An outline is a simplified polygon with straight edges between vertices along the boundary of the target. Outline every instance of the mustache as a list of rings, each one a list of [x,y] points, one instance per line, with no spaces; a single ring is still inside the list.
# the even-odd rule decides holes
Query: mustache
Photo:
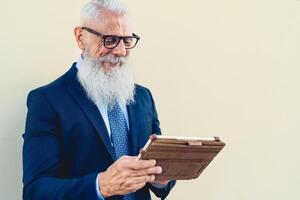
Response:
[[[126,57],[122,57],[116,56],[112,54],[108,54],[108,55],[103,56],[99,58],[98,59],[99,62],[110,62],[115,64],[116,63],[127,64],[128,62],[128,58]]]

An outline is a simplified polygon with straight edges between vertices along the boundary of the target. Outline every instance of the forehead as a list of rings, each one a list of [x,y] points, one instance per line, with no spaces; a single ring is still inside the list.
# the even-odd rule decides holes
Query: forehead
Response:
[[[101,12],[100,19],[92,20],[89,22],[91,27],[92,28],[104,34],[113,35],[130,35],[133,33],[129,24],[128,17],[108,10],[102,10]]]

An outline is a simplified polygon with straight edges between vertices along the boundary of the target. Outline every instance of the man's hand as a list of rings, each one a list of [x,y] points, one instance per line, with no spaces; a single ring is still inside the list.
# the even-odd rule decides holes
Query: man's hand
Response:
[[[161,167],[155,166],[156,162],[155,160],[137,160],[137,157],[127,156],[123,156],[115,162],[104,172],[100,174],[98,179],[99,183],[100,191],[103,197],[107,197],[115,195],[122,195],[134,192],[143,187],[147,182],[151,182],[155,180],[154,174],[160,174],[162,171]]]

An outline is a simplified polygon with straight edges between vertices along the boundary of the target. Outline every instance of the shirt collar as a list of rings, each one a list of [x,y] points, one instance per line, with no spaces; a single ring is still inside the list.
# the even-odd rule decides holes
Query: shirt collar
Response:
[[[76,67],[79,71],[79,69],[83,62],[83,55],[81,54],[76,63]]]

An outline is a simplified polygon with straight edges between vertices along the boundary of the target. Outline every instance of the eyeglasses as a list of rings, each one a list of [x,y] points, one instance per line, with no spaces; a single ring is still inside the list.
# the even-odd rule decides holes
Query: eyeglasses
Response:
[[[103,40],[103,43],[106,48],[111,49],[115,48],[119,44],[122,39],[125,46],[125,49],[131,49],[135,47],[140,38],[139,36],[133,33],[132,36],[123,36],[109,35],[105,35],[98,32],[92,29],[85,27],[83,27],[81,28],[99,37]]]

